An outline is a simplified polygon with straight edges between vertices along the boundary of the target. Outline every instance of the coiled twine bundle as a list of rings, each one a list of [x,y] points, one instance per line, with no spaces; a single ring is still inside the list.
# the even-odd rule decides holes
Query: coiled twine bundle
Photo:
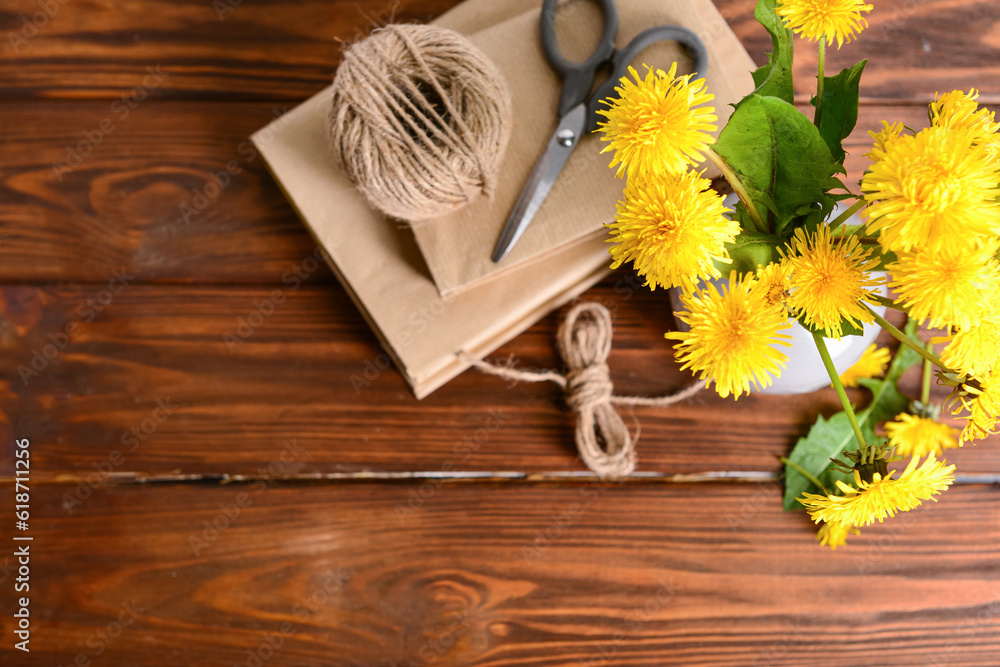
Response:
[[[613,405],[666,407],[691,397],[703,388],[703,382],[697,382],[672,395],[657,397],[623,396],[614,395],[607,359],[610,353],[613,332],[611,314],[605,306],[595,302],[584,302],[576,305],[565,315],[557,333],[558,349],[568,369],[565,374],[550,370],[540,371],[519,370],[508,365],[494,364],[462,353],[463,359],[483,372],[515,381],[552,382],[563,388],[567,405],[576,415],[576,443],[580,457],[590,470],[605,479],[620,479],[633,474],[636,464],[635,448],[637,437],[632,436]]]
[[[393,217],[415,222],[439,216],[463,206],[480,191],[491,194],[512,124],[510,93],[499,71],[472,43],[458,33],[435,26],[406,24],[386,26],[350,48],[345,54],[334,80],[328,127],[330,144],[338,162],[373,207]]]

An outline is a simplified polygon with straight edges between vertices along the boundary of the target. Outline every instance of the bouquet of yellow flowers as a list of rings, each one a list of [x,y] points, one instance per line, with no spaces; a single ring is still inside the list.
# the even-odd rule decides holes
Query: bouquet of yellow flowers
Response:
[[[600,130],[619,175],[628,177],[611,231],[613,269],[629,261],[649,287],[679,288],[684,309],[676,314],[689,330],[670,333],[678,360],[726,398],[765,386],[783,370],[792,318],[810,331],[844,409],[831,419],[821,419],[786,459],[786,509],[805,507],[820,527],[819,540],[833,548],[844,543],[847,534],[933,498],[954,482],[954,467],[937,458],[944,450],[994,434],[1000,413],[1000,369],[995,368],[1000,348],[1000,129],[992,112],[977,105],[977,91],[941,93],[929,105],[929,127],[916,131],[888,121],[872,136],[871,163],[860,182],[860,195],[849,191],[839,177],[845,174],[843,142],[856,126],[863,61],[832,76],[824,75],[825,49],[836,41],[838,49],[866,27],[871,6],[859,0],[759,0],[754,15],[770,34],[773,48],[766,64],[751,74],[757,89],[738,103],[716,141],[716,117],[704,79],[651,69],[622,78],[617,97],[608,100]],[[876,323],[902,343],[883,380],[860,380],[874,395],[867,409],[855,411],[833,364],[824,339],[861,334],[861,325]],[[818,76],[811,120],[793,105],[793,33],[818,44]],[[937,421],[941,408],[929,402],[929,385],[935,368],[937,381],[952,388],[945,407],[966,420],[962,431]],[[695,166],[706,158],[716,165],[740,200],[730,210]],[[895,386],[904,370],[923,359],[922,397],[912,401]],[[910,323],[902,332],[876,312],[877,305],[905,311]],[[916,336],[918,322],[945,332],[925,343]],[[889,471],[889,463],[910,458],[903,472]],[[874,427],[884,421],[886,437],[877,437]],[[878,294],[886,286],[894,291],[892,300]]]

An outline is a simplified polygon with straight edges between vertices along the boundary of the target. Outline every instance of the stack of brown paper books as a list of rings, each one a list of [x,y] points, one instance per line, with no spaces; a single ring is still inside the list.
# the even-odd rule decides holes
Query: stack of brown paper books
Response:
[[[623,184],[608,167],[609,159],[596,136],[585,138],[574,152],[535,219],[507,257],[496,265],[489,257],[523,185],[557,123],[556,108],[562,82],[548,66],[541,49],[539,31],[540,0],[521,0],[499,3],[489,0],[468,0],[439,18],[436,23],[463,33],[496,63],[512,92],[514,113],[513,134],[500,167],[500,179],[492,199],[481,197],[453,214],[409,226],[373,211],[327,153],[325,124],[332,91],[326,88],[251,137],[277,181],[326,255],[329,263],[420,399],[469,367],[464,355],[482,358],[557,307],[580,294],[605,276],[609,262],[604,224],[612,221]],[[706,78],[722,128],[734,103],[751,90],[753,63],[710,0],[619,0],[620,25],[616,42],[623,45],[644,29],[659,24],[680,24],[697,32],[708,48],[710,63]],[[599,34],[600,13],[595,4],[571,0],[575,9],[560,14],[571,26],[559,26],[560,46],[568,56],[586,57],[588,34]],[[641,61],[666,70],[674,60],[690,66],[677,46],[671,44],[652,47],[642,54]]]

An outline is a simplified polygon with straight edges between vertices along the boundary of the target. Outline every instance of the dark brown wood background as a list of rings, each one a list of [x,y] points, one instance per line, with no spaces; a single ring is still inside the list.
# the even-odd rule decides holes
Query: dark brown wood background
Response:
[[[620,485],[590,479],[574,455],[571,420],[553,386],[508,385],[470,371],[420,403],[385,358],[358,312],[325,266],[308,278],[247,341],[230,353],[222,339],[314,246],[260,161],[240,148],[252,131],[329,83],[345,42],[388,20],[430,20],[455,0],[230,0],[233,9],[219,16],[220,0],[6,0],[0,10],[0,408],[4,517],[0,522],[0,663],[15,665],[804,665],[1000,665],[999,440],[951,454],[964,483],[904,518],[871,528],[834,553],[818,546],[806,515],[781,512],[778,459],[817,417],[838,409],[832,389],[797,397],[723,400],[706,392],[670,410],[637,409],[642,478]],[[986,103],[1000,104],[1000,10],[994,0],[876,0],[871,25],[856,43],[831,53],[831,70],[868,57],[859,127],[850,141],[849,180],[857,181],[865,165],[866,132],[884,118],[922,127],[926,102],[939,90],[979,87]],[[617,331],[610,366],[619,391],[652,395],[686,385],[661,336],[673,324],[663,295],[636,288],[623,271],[586,294],[612,307]],[[31,655],[14,651],[13,450],[22,437],[31,440]],[[501,349],[527,366],[555,367],[554,314]],[[770,45],[747,0],[715,2],[758,64]],[[177,210],[232,159],[244,170],[190,225]],[[813,84],[814,48],[798,42],[798,91],[805,102]],[[18,371],[51,343],[63,348],[26,380]],[[72,169],[53,168],[83,141],[90,149]],[[751,481],[704,481],[716,472],[739,472]],[[127,285],[117,293],[106,290],[117,274]]]

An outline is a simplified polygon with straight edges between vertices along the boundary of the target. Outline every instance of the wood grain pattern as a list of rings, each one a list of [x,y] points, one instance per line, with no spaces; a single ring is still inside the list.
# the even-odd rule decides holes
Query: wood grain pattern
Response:
[[[169,75],[150,94],[159,99],[301,100],[328,84],[339,59],[343,41],[351,42],[394,17],[398,21],[429,19],[456,4],[455,0],[391,0],[259,2],[236,0],[187,0],[171,3],[142,0],[115,7],[93,0],[53,0],[47,4],[58,8],[31,39],[21,16],[33,18],[39,10],[38,0],[11,0],[0,15],[0,35],[4,36],[3,58],[0,62],[0,96],[11,98],[52,97],[115,99],[142,85],[149,66]],[[997,50],[1000,45],[1000,12],[992,0],[883,0],[870,15],[869,26],[854,43],[830,54],[831,72],[867,57],[872,63],[865,95],[874,99],[906,100],[951,88],[956,77],[969,78],[995,97],[1000,84]],[[715,0],[718,7],[754,59],[760,64],[771,45],[765,31],[752,20],[753,0]],[[809,95],[815,75],[815,46],[798,40],[796,66],[798,94]]]
[[[11,122],[4,124],[3,200],[0,204],[0,251],[7,281],[27,278],[106,282],[114,270],[125,268],[143,280],[199,280],[259,282],[278,276],[312,252],[315,246],[267,171],[247,137],[292,106],[285,104],[146,103],[125,115],[108,102],[11,104],[4,107]],[[313,278],[332,281],[328,270]]]
[[[777,461],[818,416],[838,410],[834,392],[725,401],[706,392],[667,411],[638,409],[640,471],[660,476],[613,486],[565,479],[584,470],[573,454],[571,419],[553,385],[517,385],[469,372],[417,403],[330,272],[322,266],[293,289],[285,274],[313,252],[313,243],[245,139],[272,118],[328,84],[344,43],[389,20],[427,20],[457,0],[203,0],[104,2],[97,0],[9,0],[0,10],[0,474],[0,495],[11,499],[14,440],[32,441],[31,554],[32,653],[29,658],[0,643],[0,665],[394,667],[425,665],[992,665],[1000,662],[999,487],[964,483],[910,514],[871,528],[834,553],[818,546],[805,514],[781,512],[780,486],[766,477],[757,483],[672,484],[671,474],[778,472]],[[830,53],[830,71],[868,56],[859,129],[850,140],[847,182],[861,178],[868,131],[885,118],[923,127],[927,100],[938,90],[982,88],[985,102],[1000,104],[1000,11],[992,0],[881,0],[857,43]],[[618,391],[650,396],[686,385],[661,335],[673,325],[665,301],[620,272],[584,296],[610,306],[617,326],[610,364]],[[554,314],[502,348],[526,367],[555,367]],[[754,0],[714,0],[757,62],[771,46],[752,18]],[[948,454],[962,472],[997,477],[1000,438]],[[0,631],[12,637],[14,558],[0,554]],[[223,338],[277,289],[286,297],[231,351]],[[795,91],[804,104],[813,88],[814,46],[799,41]],[[24,24],[49,7],[42,26],[30,37]],[[0,540],[12,544],[9,519],[0,522]],[[451,477],[407,480],[413,474]]]
[[[0,353],[3,375],[8,381],[1,405],[10,422],[47,442],[39,454],[42,477],[92,474],[120,452],[125,460],[114,467],[114,474],[259,474],[291,438],[303,451],[283,474],[473,470],[538,473],[559,470],[582,470],[572,445],[572,420],[555,385],[514,385],[470,371],[424,401],[415,400],[340,287],[306,285],[296,290],[278,280],[262,288],[129,285],[116,294],[97,289],[8,289],[10,302],[31,313],[33,299],[41,300],[39,319],[22,336],[9,326]],[[635,428],[641,428],[640,470],[670,474],[689,474],[717,470],[778,470],[778,461],[821,413],[828,416],[840,408],[832,389],[815,394],[787,397],[749,396],[734,402],[708,391],[672,409],[635,409]],[[675,391],[693,380],[680,371],[661,335],[674,327],[665,296],[642,288],[623,295],[630,283],[613,279],[586,295],[614,309],[616,332],[610,364],[618,392],[647,396]],[[559,367],[553,344],[558,318],[553,315],[500,350],[496,356],[513,355],[523,367]],[[970,472],[1000,472],[998,438],[948,456]],[[269,307],[274,309],[245,339],[238,337],[238,326]],[[916,368],[907,379],[910,395],[918,395]],[[275,288],[285,297],[280,304],[268,306]],[[176,410],[167,414],[157,401],[168,401]],[[857,390],[854,400],[867,401],[867,393]]]
[[[345,44],[358,40],[374,28],[392,22],[426,21],[457,4],[457,0],[306,0],[255,2],[240,0],[182,0],[166,3],[147,0],[111,4],[97,0],[10,0],[0,14],[0,32],[3,36],[3,57],[0,61],[0,96],[8,98],[47,97],[119,99],[132,97],[137,86],[155,99],[301,100],[329,84]],[[164,73],[164,81],[148,87],[148,68]]]
[[[984,486],[955,488],[901,520],[867,529],[848,546],[829,553],[815,542],[813,529],[803,513],[782,513],[776,487],[738,485],[444,484],[430,490],[414,511],[404,509],[420,487],[407,484],[354,483],[327,485],[132,485],[100,489],[70,513],[63,506],[61,486],[40,486],[33,515],[32,610],[37,636],[30,664],[69,665],[81,652],[97,664],[160,666],[193,665],[245,665],[258,650],[268,665],[379,667],[421,665],[716,665],[993,665],[1000,642],[1000,580],[994,536],[1000,529],[997,489]],[[124,604],[136,612],[121,629],[114,628]],[[11,620],[6,596],[0,626],[9,637]],[[0,659],[14,660],[9,643],[3,642]],[[268,638],[280,647],[268,656]]]

